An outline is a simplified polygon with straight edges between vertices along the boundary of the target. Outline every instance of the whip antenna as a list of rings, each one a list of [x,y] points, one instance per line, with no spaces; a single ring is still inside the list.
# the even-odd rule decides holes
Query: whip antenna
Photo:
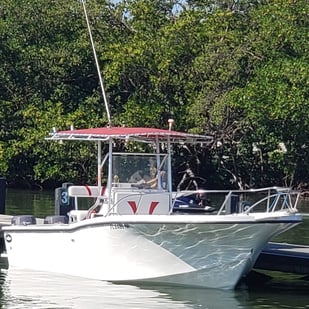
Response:
[[[82,3],[85,16],[88,30],[92,47],[96,65],[98,73],[100,84],[104,102],[107,115],[108,123],[109,126],[111,126],[111,118],[108,104],[104,87],[100,69],[98,61],[94,43],[90,26],[87,13],[86,6],[85,4],[86,0],[81,0],[81,4]]]

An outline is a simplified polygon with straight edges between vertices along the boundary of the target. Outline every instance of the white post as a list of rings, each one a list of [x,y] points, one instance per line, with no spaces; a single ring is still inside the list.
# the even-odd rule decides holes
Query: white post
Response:
[[[108,209],[110,210],[112,206],[111,203],[111,199],[112,181],[112,172],[113,164],[112,159],[113,159],[112,155],[113,151],[113,140],[110,136],[109,141],[109,156],[108,161],[109,159],[108,169],[108,173],[107,188],[106,192],[108,192]]]
[[[170,136],[168,136],[167,141],[168,156],[167,161],[167,171],[168,175],[167,176],[167,180],[168,186],[167,186],[169,194],[169,207],[171,212],[172,202],[172,176],[171,159],[171,147]]]
[[[97,152],[98,150],[97,157],[97,180],[98,192],[101,192],[102,182],[102,178],[101,180],[102,174],[101,176],[102,169],[102,165],[101,167],[102,161],[101,155],[102,157],[102,145],[101,141],[98,141],[98,146]]]
[[[159,168],[161,166],[160,155],[160,145],[159,140],[157,135],[156,138],[156,152],[157,154],[156,159],[157,163],[156,161],[157,167],[157,175],[154,176],[157,177],[157,186],[160,190],[162,188],[161,177],[160,171]]]

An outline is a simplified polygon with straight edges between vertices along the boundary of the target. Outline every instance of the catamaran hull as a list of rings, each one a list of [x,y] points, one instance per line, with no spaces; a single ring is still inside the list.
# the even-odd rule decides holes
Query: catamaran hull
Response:
[[[5,237],[8,259],[10,268],[14,267],[61,273],[70,275],[115,282],[144,281],[215,288],[230,289],[234,288],[240,278],[251,269],[265,244],[275,235],[289,228],[299,222],[293,222],[221,223],[139,223],[117,223],[107,224],[102,221],[98,220],[96,224],[89,225],[85,224],[73,229],[64,228],[60,226],[50,227],[43,226],[10,228],[5,232]]]

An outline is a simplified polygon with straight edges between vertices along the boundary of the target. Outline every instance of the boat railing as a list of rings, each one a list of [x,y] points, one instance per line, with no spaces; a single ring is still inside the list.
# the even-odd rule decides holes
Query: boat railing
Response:
[[[256,206],[264,202],[265,201],[267,201],[267,205],[266,212],[273,212],[277,210],[289,209],[290,210],[296,210],[297,200],[298,202],[299,195],[298,193],[288,192],[277,192],[277,193],[270,195],[269,195],[258,201],[244,211],[244,213],[248,213],[253,210]],[[296,194],[296,199],[292,201],[292,195]]]
[[[247,214],[251,212],[274,212],[280,210],[288,210],[295,213],[300,195],[300,193],[289,188],[273,187],[264,188],[243,190],[195,190],[177,191],[173,197],[174,205],[178,198],[185,197],[194,196],[198,198],[203,195],[204,202],[206,199],[209,206],[215,207],[216,211],[212,214],[223,215],[223,214],[240,213]]]
[[[92,213],[100,214],[105,216],[119,214],[170,214],[175,210],[174,206],[178,199],[182,197],[204,197],[203,201],[209,202],[208,206],[215,209],[212,214],[220,215],[237,213],[248,214],[254,212],[274,212],[280,210],[287,209],[291,212],[295,212],[301,192],[291,190],[290,188],[271,187],[258,189],[238,190],[189,190],[173,192],[172,198],[170,198],[170,193],[164,190],[148,189],[135,189],[135,190],[119,187],[113,187],[110,195],[106,196],[103,190],[99,190],[95,187],[89,187],[81,186],[70,189],[70,196],[79,197],[96,197],[95,203],[89,208],[87,218],[91,217]],[[196,204],[196,207],[202,207],[206,205],[202,203],[200,205]],[[169,202],[172,201],[171,208]],[[153,203],[157,203],[155,207]]]

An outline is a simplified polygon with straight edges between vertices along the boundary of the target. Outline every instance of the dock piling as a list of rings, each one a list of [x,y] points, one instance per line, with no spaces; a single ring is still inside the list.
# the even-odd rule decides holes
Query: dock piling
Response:
[[[0,214],[5,214],[5,209],[6,193],[6,178],[4,177],[0,177]]]

